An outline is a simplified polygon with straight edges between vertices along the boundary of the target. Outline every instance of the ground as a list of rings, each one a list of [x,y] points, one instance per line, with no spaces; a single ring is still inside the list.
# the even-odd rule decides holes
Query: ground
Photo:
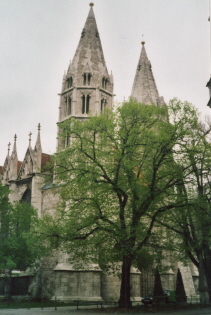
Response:
[[[123,311],[115,309],[109,311],[98,309],[84,309],[76,310],[75,307],[65,306],[67,307],[61,307],[56,310],[53,308],[44,308],[43,310],[36,308],[38,309],[5,309],[0,311],[0,315],[53,315],[51,314],[60,315],[101,315],[119,314],[123,313],[126,314],[130,314],[132,313],[125,310]],[[169,310],[161,311],[156,311],[151,308],[148,308],[145,312],[144,310],[140,312],[134,312],[133,315],[150,315],[148,314],[159,315],[163,314],[166,315],[210,315],[211,313],[211,307],[201,308],[197,306],[196,309],[194,305],[194,308],[190,309]]]

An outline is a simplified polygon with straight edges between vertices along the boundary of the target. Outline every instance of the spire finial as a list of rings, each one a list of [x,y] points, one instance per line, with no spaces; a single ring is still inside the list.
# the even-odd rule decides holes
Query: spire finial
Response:
[[[42,130],[41,129],[41,126],[39,122],[38,127],[38,131]]]
[[[17,135],[15,133],[14,137],[14,141],[15,143],[17,139]]]
[[[92,1],[89,5],[91,6],[89,7],[93,7],[94,5],[94,3]]]
[[[31,143],[31,139],[32,133],[30,131],[29,136],[29,145]]]
[[[9,141],[8,146],[8,155],[9,155],[11,143]]]
[[[141,44],[144,45],[145,43],[145,41],[142,41]]]

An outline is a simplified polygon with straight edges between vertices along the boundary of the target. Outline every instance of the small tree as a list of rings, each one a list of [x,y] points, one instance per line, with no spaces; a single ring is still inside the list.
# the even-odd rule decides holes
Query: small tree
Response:
[[[10,204],[8,201],[8,189],[0,184],[0,257],[0,270],[9,270],[9,282],[7,292],[8,296],[10,293],[10,284],[12,271],[13,269],[26,270],[27,267],[32,267],[44,254],[44,247],[39,236],[35,231],[35,227],[38,223],[38,219],[36,210],[30,204],[22,203]]]
[[[91,117],[86,121],[81,122],[73,118],[59,125],[63,131],[61,135],[65,139],[69,138],[71,144],[56,154],[55,159],[56,166],[55,171],[58,183],[62,183],[59,189],[62,200],[54,217],[45,217],[46,225],[45,230],[55,241],[51,244],[62,246],[63,250],[71,254],[70,259],[75,266],[96,262],[106,270],[114,269],[121,263],[121,283],[119,307],[130,307],[130,268],[140,254],[144,246],[148,245],[150,239],[155,240],[162,237],[162,230],[155,228],[156,219],[160,219],[164,213],[183,205],[177,197],[175,187],[181,180],[181,170],[174,161],[172,153],[175,145],[187,136],[195,124],[195,117],[190,106],[178,106],[177,102],[172,104],[172,111],[175,115],[180,115],[180,119],[173,125],[168,122],[166,107],[159,107],[127,102],[115,112],[107,111],[99,116]]]

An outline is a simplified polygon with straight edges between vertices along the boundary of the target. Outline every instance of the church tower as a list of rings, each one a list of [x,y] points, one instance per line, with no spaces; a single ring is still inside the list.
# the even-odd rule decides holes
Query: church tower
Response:
[[[100,38],[93,10],[93,3],[90,3],[90,10],[84,27],[82,31],[80,40],[72,62],[70,62],[67,72],[63,77],[62,90],[60,96],[59,121],[60,123],[71,117],[81,120],[86,119],[89,114],[95,115],[101,113],[104,109],[106,107],[111,109],[113,100],[113,80],[112,75],[109,75],[106,65]],[[62,143],[59,138],[58,149],[68,144],[68,138],[66,143]]]
[[[161,105],[165,104],[163,97],[160,97],[157,88],[154,77],[152,72],[152,68],[151,63],[148,58],[146,53],[145,46],[145,42],[142,42],[142,48],[137,68],[133,85],[131,94],[131,98],[137,102],[145,104],[150,105],[154,104],[158,106],[163,106]]]

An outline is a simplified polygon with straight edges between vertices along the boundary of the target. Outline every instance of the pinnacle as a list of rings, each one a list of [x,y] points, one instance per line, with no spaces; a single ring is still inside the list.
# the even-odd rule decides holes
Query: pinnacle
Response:
[[[94,4],[92,3],[90,3],[90,10],[88,16],[88,18],[95,18],[93,8]]]

